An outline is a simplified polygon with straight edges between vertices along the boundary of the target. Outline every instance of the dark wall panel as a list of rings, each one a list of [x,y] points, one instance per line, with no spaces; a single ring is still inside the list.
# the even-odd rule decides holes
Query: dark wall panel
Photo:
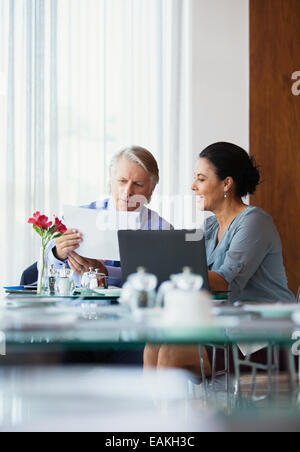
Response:
[[[300,84],[292,80],[292,76],[296,71],[300,71],[300,0],[250,0],[250,64],[251,68],[250,83],[250,153],[255,156],[262,167],[263,182],[259,188],[256,195],[252,197],[251,203],[260,206],[272,215],[281,235],[283,243],[285,263],[288,275],[290,287],[295,293],[300,285],[300,96],[293,95],[300,92]]]

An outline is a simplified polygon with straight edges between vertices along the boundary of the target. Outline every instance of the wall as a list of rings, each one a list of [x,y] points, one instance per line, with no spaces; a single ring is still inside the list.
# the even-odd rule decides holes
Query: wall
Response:
[[[193,0],[195,10],[193,28],[194,47],[193,54],[194,99],[193,110],[194,125],[193,132],[193,145],[196,155],[206,146],[217,141],[232,141],[248,150],[249,146],[249,0]]]
[[[292,74],[296,71],[300,71],[300,38],[299,34],[300,26],[300,0],[250,0],[251,57],[251,125],[250,129],[251,143],[251,154],[255,155],[262,167],[263,181],[256,195],[252,198],[252,203],[262,207],[272,215],[279,230],[283,242],[284,256],[290,287],[296,294],[300,281],[299,269],[300,265],[300,237],[299,232],[300,215],[299,211],[300,201],[300,186],[299,182],[300,174],[300,95],[300,89],[295,86],[292,94]]]

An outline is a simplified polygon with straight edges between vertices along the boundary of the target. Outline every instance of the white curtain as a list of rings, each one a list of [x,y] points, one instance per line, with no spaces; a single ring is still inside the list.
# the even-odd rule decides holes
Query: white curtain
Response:
[[[194,0],[0,0],[0,145],[1,161],[0,284],[16,284],[25,268],[37,259],[39,243],[38,239],[26,221],[36,209],[49,215],[61,215],[63,204],[82,204],[97,200],[108,191],[108,163],[113,154],[122,147],[133,144],[145,146],[154,153],[160,164],[161,182],[157,192],[162,196],[188,193],[192,178],[195,155],[191,149],[192,76],[192,26]]]

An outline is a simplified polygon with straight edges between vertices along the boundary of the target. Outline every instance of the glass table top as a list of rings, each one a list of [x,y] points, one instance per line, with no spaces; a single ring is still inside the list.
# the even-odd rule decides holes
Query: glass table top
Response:
[[[1,336],[7,347],[62,346],[74,349],[92,349],[105,347],[124,348],[131,347],[142,348],[147,343],[158,344],[162,343],[175,344],[215,344],[270,343],[287,346],[294,344],[297,333],[300,329],[291,319],[293,309],[280,316],[263,316],[258,313],[250,312],[242,307],[236,307],[216,304],[214,308],[214,319],[210,325],[196,325],[192,326],[176,325],[170,325],[159,309],[143,312],[136,316],[132,315],[126,307],[116,304],[112,305],[109,300],[77,300],[41,299],[30,304],[30,298],[16,297],[11,295],[2,299],[2,308],[0,312],[0,328]]]

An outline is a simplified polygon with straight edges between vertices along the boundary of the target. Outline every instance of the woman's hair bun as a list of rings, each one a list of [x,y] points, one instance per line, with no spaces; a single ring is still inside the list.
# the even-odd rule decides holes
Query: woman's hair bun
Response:
[[[260,172],[254,156],[250,157],[249,158],[249,167],[245,169],[245,173],[243,179],[240,180],[241,188],[241,192],[242,190],[245,194],[249,194],[251,195],[255,193],[256,189],[260,182]],[[240,196],[244,196],[246,195],[242,195]]]

